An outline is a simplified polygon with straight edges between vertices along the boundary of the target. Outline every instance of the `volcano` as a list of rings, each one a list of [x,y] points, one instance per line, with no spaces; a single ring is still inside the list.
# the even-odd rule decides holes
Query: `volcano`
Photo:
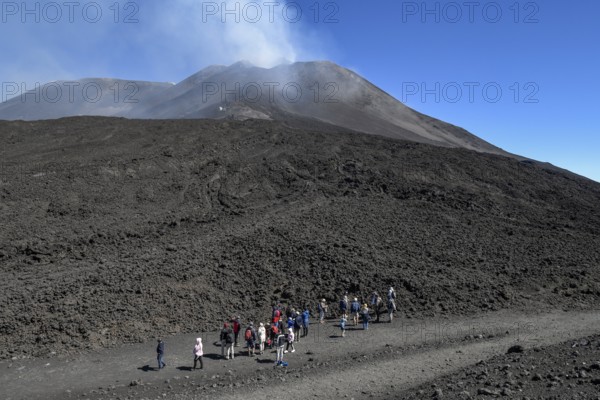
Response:
[[[103,78],[53,82],[42,86],[0,104],[0,120],[31,120],[54,119],[72,116],[113,116],[134,119],[259,119],[281,121],[296,121],[302,124],[322,123],[349,129],[354,131],[446,147],[464,148],[482,152],[505,155],[511,155],[461,128],[417,112],[354,72],[331,62],[302,62],[281,65],[270,69],[260,68],[246,62],[239,62],[229,66],[212,65],[176,84],[108,79]]]
[[[273,303],[309,307],[313,317],[320,298],[332,305],[327,325],[337,330],[339,298],[346,292],[366,302],[374,289],[383,294],[391,285],[398,291],[399,315],[382,339],[370,341],[381,349],[392,335],[406,347],[397,331],[409,321],[448,321],[459,325],[461,316],[484,316],[491,312],[526,312],[534,315],[557,310],[580,322],[575,310],[595,310],[600,300],[600,184],[541,163],[512,156],[459,128],[415,112],[353,72],[328,62],[291,64],[265,70],[245,63],[207,68],[177,84],[92,79],[75,82],[53,82],[24,99],[13,99],[0,106],[1,118],[50,120],[28,122],[0,120],[0,303],[6,306],[0,316],[0,362],[7,361],[14,374],[23,374],[13,361],[26,356],[50,374],[58,367],[46,368],[45,358],[110,348],[122,355],[123,344],[147,342],[161,335],[175,344],[177,335],[204,332],[208,352],[219,351],[210,344],[226,316],[241,315],[245,321],[269,321]],[[314,353],[331,366],[356,364],[354,350],[340,347],[343,360],[328,350]],[[464,338],[482,350],[470,326],[467,332],[456,331],[460,347]],[[72,97],[46,101],[62,86],[78,91]],[[107,387],[110,381],[87,374],[94,379],[90,387]],[[512,324],[509,331],[521,335],[520,327]],[[61,118],[73,114],[105,115]],[[141,363],[144,357],[134,356],[130,362]],[[364,353],[379,358],[369,347]],[[98,364],[87,352],[87,362]],[[488,347],[499,348],[495,338]]]

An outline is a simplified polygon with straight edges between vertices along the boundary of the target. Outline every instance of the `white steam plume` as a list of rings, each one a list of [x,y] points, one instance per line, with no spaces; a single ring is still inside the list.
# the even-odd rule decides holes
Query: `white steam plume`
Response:
[[[211,2],[194,0],[174,0],[163,14],[163,22],[159,25],[166,37],[171,38],[173,44],[187,54],[193,54],[202,59],[197,61],[198,67],[208,64],[229,64],[243,59],[261,67],[270,67],[280,64],[284,61],[293,62],[297,60],[300,50],[295,37],[295,31],[299,24],[284,19],[283,12],[287,2],[280,1],[271,8],[264,6],[264,2],[258,2],[251,0],[223,0]],[[295,12],[289,11],[292,16]]]

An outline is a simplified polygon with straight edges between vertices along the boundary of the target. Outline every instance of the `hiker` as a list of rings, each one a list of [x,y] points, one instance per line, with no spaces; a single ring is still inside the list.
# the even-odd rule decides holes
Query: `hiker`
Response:
[[[363,305],[360,312],[362,318],[363,328],[364,330],[368,330],[370,317],[368,305],[367,304],[363,304]]]
[[[347,296],[345,296],[340,300],[339,307],[340,314],[346,314],[346,313],[348,309],[348,301]]]
[[[350,311],[353,317],[353,322],[355,326],[358,324],[360,308],[360,303],[359,303],[357,298],[354,298],[353,302],[352,302],[350,307]]]
[[[287,345],[285,350],[284,353],[288,353],[288,349],[291,347],[292,350],[291,351],[292,353],[295,352],[294,343],[295,336],[293,330],[293,328],[288,328],[287,341]]]
[[[340,320],[340,326],[339,324],[341,331],[341,337],[345,337],[346,328],[347,320],[347,314],[342,314],[342,316]]]
[[[322,325],[324,323],[325,315],[327,312],[328,307],[325,299],[323,299],[319,302],[318,307],[319,317],[319,321]]]
[[[287,325],[287,329],[293,329],[294,327],[295,322],[291,316],[289,318],[288,316]]]
[[[279,320],[278,328],[278,332],[285,335],[286,329],[286,324],[287,326],[286,320],[285,322],[283,318]]]
[[[373,291],[370,298],[370,304],[371,306],[374,310],[376,314],[376,322],[379,323],[380,321],[381,307],[383,302],[377,291]]]
[[[267,338],[266,329],[262,321],[259,325],[258,331],[258,335],[259,353],[261,356],[264,352],[265,343]]]
[[[285,310],[286,319],[288,319],[292,317],[292,312],[293,308],[292,308],[291,304],[288,304]]]
[[[303,313],[302,314],[302,334],[304,337],[308,336],[310,314],[310,312],[306,306],[305,309]]]
[[[232,328],[227,324],[225,324],[223,329],[221,333],[225,341],[225,359],[228,360],[229,358],[234,359],[234,333]]]
[[[163,361],[164,351],[164,342],[159,337],[158,342],[158,344],[156,350],[157,354],[158,368],[159,370],[165,367],[166,365],[167,364]]]
[[[272,317],[272,323],[277,325],[281,317],[281,310],[280,306],[273,306]]]
[[[387,298],[389,303],[389,301],[392,301],[394,304],[394,309],[395,311],[395,306],[396,294],[393,288],[394,287],[390,287],[388,291]]]
[[[274,345],[277,346],[276,343],[277,336],[278,336],[280,332],[277,324],[272,324],[271,327],[270,335],[271,339],[271,344],[270,348],[272,349]]]
[[[389,323],[392,323],[393,317],[393,315],[396,309],[395,304],[393,301],[394,300],[388,300],[387,307],[387,309],[389,317]]]
[[[238,316],[232,321],[233,323],[234,343],[235,348],[236,347],[239,347],[239,341],[238,343],[240,328],[241,330],[241,320],[240,316]]]
[[[294,332],[296,339],[299,343],[301,331],[303,324],[303,318],[302,314],[298,313],[297,314],[294,323]]]
[[[194,357],[194,364],[193,368],[195,371],[198,362],[199,360],[200,368],[201,369],[203,369],[203,349],[202,340],[200,337],[196,339],[196,344],[193,351]]]
[[[222,358],[225,358],[225,352],[227,345],[226,341],[226,337],[229,326],[227,322],[225,322],[223,326],[223,328],[220,333],[220,337],[219,337],[221,345],[221,354]]]
[[[248,355],[249,357],[253,357],[254,355],[257,337],[256,331],[255,331],[253,323],[251,321],[245,331],[244,336],[248,350]]]
[[[276,362],[275,366],[281,365],[282,367],[283,363],[283,359],[284,349],[286,343],[286,339],[284,334],[278,333],[276,337],[276,341],[275,342],[277,351]]]

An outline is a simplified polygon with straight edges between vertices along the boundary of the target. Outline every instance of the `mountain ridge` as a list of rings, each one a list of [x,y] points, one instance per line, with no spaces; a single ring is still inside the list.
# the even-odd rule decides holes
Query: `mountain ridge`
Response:
[[[447,147],[462,147],[476,151],[514,156],[462,128],[423,114],[408,107],[388,93],[353,71],[330,61],[313,61],[285,64],[263,69],[242,61],[229,65],[210,65],[175,84],[143,81],[130,81],[112,78],[89,78],[70,82],[77,85],[74,96],[64,94],[58,101],[54,101],[52,89],[42,88],[41,93],[25,94],[26,101],[14,98],[0,104],[0,120],[30,120],[53,119],[72,116],[109,116],[136,119],[255,119],[278,120],[297,117],[313,119],[355,131]],[[94,91],[101,94],[101,98],[94,97]]]

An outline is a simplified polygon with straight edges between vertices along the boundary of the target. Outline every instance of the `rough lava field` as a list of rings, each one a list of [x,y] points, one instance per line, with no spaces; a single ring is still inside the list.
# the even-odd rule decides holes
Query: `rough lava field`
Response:
[[[35,122],[0,122],[0,156],[3,161],[0,179],[0,302],[5,305],[0,316],[0,359],[71,356],[87,351],[149,341],[156,337],[217,330],[224,318],[237,314],[256,320],[266,319],[275,300],[314,307],[322,296],[335,305],[344,290],[360,296],[394,285],[399,295],[399,318],[410,319],[483,314],[497,310],[522,310],[536,313],[554,309],[585,310],[596,309],[600,296],[600,184],[535,162],[455,148],[445,148],[353,132],[318,123],[253,120],[130,120],[114,118],[85,117]]]

